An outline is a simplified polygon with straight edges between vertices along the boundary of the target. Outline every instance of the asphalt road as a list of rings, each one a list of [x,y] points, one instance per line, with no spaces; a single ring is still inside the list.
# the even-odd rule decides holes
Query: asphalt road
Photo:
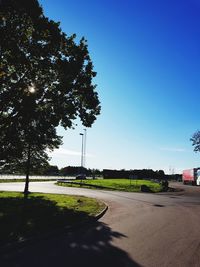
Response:
[[[174,266],[177,267],[200,267],[200,187],[184,186],[175,182],[172,186],[183,191],[155,194],[145,193],[129,193],[109,191],[101,191],[84,189],[60,187],[53,184],[53,182],[35,182],[30,184],[30,191],[60,193],[82,195],[99,198],[108,204],[109,208],[105,215],[97,222],[83,227],[70,233],[62,234],[28,244],[24,247],[17,248],[13,251],[8,251],[1,254],[0,265],[12,267],[35,266],[43,266],[92,267],[131,267],[135,266],[156,267]],[[24,184],[18,183],[12,184],[0,184],[0,190],[9,190],[22,191]]]

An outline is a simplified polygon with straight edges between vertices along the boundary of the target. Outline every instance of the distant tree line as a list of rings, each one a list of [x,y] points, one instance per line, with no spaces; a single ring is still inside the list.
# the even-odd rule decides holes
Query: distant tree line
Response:
[[[31,166],[30,173],[32,175],[43,175],[52,176],[56,175],[65,176],[75,176],[81,173],[83,173],[87,175],[88,176],[93,176],[95,177],[102,176],[102,171],[101,171],[97,169],[84,168],[76,166],[67,166],[60,169],[55,165],[51,165],[47,163],[43,164],[40,164],[36,166]],[[4,163],[0,164],[0,174],[21,174],[21,175],[25,173],[25,166],[21,165],[3,164]]]
[[[31,175],[36,175],[59,176],[75,176],[79,174],[86,174],[87,177],[94,177],[92,178],[102,177],[105,179],[113,179],[117,178],[126,179],[152,179],[161,180],[165,179],[170,180],[181,180],[181,174],[175,174],[171,175],[165,174],[163,170],[157,170],[155,171],[151,169],[141,169],[127,170],[123,169],[121,170],[103,169],[103,171],[96,169],[84,168],[76,166],[67,166],[59,169],[58,166],[45,163],[46,164],[33,165],[30,172]],[[25,166],[21,165],[4,164],[0,168],[0,174],[25,174]]]
[[[61,168],[59,172],[60,175],[65,176],[74,176],[78,174],[82,174],[81,173],[86,175],[87,176],[101,176],[102,174],[102,172],[101,171],[97,169],[93,169],[81,167],[73,166],[66,166],[68,167]]]
[[[178,181],[182,179],[182,175],[180,174],[165,174],[163,170],[157,170],[155,171],[151,169],[141,169],[127,170],[121,169],[123,170],[116,170],[104,169],[102,173],[104,179],[117,179],[121,178],[122,179],[146,179],[165,180],[176,180]]]
[[[103,175],[104,179],[115,178],[122,178],[141,179],[158,179],[160,180],[165,178],[165,174],[163,170],[158,170],[154,171],[151,169],[144,169],[138,170],[140,169],[130,170],[114,170],[104,169],[103,171]]]
[[[168,174],[170,175],[165,175],[165,176],[167,180],[171,180],[182,181],[182,174]]]

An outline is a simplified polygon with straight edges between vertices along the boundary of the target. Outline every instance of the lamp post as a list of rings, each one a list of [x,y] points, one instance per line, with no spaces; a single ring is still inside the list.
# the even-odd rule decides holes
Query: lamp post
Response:
[[[87,131],[88,130],[84,129],[85,134],[84,135],[84,166],[86,169],[86,143]]]
[[[84,146],[84,134],[82,133],[79,134],[82,136],[81,149],[81,172],[83,172],[83,160]],[[81,179],[82,181],[82,177],[83,173],[81,173]]]

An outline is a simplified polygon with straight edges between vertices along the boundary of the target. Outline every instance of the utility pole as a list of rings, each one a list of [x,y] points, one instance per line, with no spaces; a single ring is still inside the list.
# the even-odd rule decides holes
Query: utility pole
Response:
[[[86,143],[87,133],[87,129],[84,129],[85,134],[84,135],[84,162],[83,160],[84,164],[83,162],[84,167],[86,167]]]
[[[82,133],[79,134],[82,136],[81,147],[81,170],[83,170],[83,160],[84,146],[84,138],[83,140],[84,134]]]
[[[81,171],[80,176],[81,174],[81,182],[82,184],[83,174],[83,153],[84,145],[83,141],[85,141],[83,139],[84,135],[85,134],[81,133],[80,134],[82,138],[81,145]]]

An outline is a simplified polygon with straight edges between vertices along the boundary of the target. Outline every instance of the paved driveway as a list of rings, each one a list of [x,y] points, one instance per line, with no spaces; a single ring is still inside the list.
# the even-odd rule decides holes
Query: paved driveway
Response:
[[[200,266],[200,187],[183,186],[177,183],[172,186],[185,190],[174,193],[147,194],[139,193],[128,193],[113,191],[100,191],[94,190],[62,187],[54,185],[53,182],[35,182],[30,184],[30,190],[37,192],[45,192],[67,194],[85,195],[91,197],[95,197],[103,200],[108,204],[109,208],[105,215],[96,223],[87,226],[72,233],[68,233],[30,244],[13,252],[4,253],[2,262],[3,266],[70,266],[94,267],[103,266],[113,266],[117,267],[136,266],[156,267],[171,266],[189,267]],[[0,190],[9,190],[22,191],[24,184],[15,183],[11,184],[0,184]]]

